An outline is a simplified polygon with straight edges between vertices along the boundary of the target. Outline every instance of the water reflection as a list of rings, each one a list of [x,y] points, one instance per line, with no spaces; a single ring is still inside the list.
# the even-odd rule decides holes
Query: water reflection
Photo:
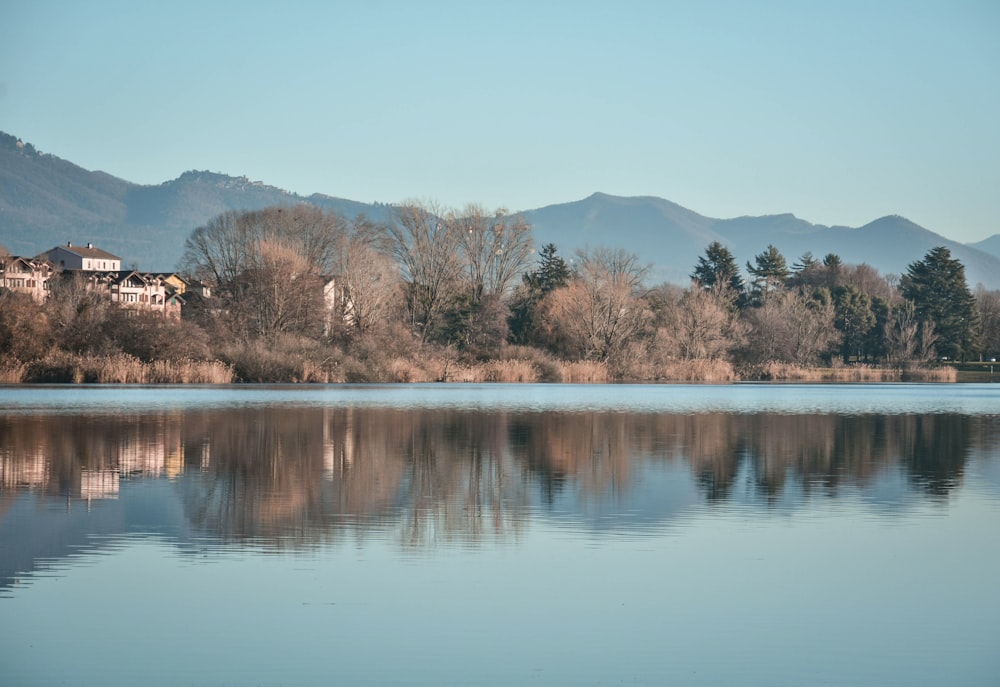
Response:
[[[882,477],[903,474],[913,492],[932,498],[944,498],[961,483],[968,456],[990,450],[998,444],[995,416],[937,415],[796,415],[497,412],[452,409],[332,408],[243,408],[116,415],[41,415],[0,417],[0,510],[26,491],[49,497],[89,502],[117,499],[124,483],[149,478],[170,481],[192,530],[225,540],[248,539],[294,546],[339,536],[347,529],[394,528],[403,544],[417,546],[449,541],[477,542],[485,537],[515,537],[530,513],[554,508],[585,511],[588,505],[612,497],[624,511],[637,506],[628,502],[640,483],[648,494],[651,479],[667,500],[672,492],[657,481],[675,480],[679,466],[690,475],[690,486],[706,504],[738,497],[765,505],[787,495],[835,497],[843,487],[869,488]]]
[[[445,403],[393,406],[374,390],[375,403],[176,403],[159,407],[136,389],[137,405],[66,409],[59,389],[23,413],[11,395],[1,399],[0,458],[0,645],[0,664],[17,684],[138,684],[523,683],[800,684],[804,681],[874,686],[891,674],[907,684],[987,684],[996,673],[995,523],[1000,507],[1000,419],[987,398],[974,413],[954,409],[969,403],[964,389],[951,387],[937,411],[916,411],[927,399],[881,412],[841,411],[807,412],[727,410],[714,403],[684,410],[684,389],[670,389],[678,408],[622,412],[609,407],[561,407],[553,400],[516,405],[501,393],[499,408]],[[122,648],[111,663],[103,658],[109,645]]]

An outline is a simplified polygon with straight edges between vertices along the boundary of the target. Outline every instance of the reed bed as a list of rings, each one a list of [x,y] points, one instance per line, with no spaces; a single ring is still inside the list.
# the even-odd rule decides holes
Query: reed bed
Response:
[[[915,381],[934,382],[957,382],[957,373],[954,368],[946,367],[901,369],[902,368],[887,368],[865,365],[848,365],[833,367],[809,367],[773,361],[751,368],[745,369],[741,375],[744,379],[766,381],[827,382],[868,382],[872,383],[883,382]]]
[[[450,381],[457,381],[473,383],[532,383],[540,381],[540,372],[536,366],[529,361],[519,360],[491,360],[485,362],[462,367],[454,372]]]
[[[190,360],[145,362],[126,354],[118,354],[107,356],[82,356],[59,352],[25,366],[20,382],[64,383],[79,384],[89,383],[108,384],[226,384],[234,382],[233,369],[220,361],[194,361]]]
[[[16,361],[5,361],[0,366],[0,384],[19,384],[25,381],[25,378],[29,368],[27,363]]]
[[[559,366],[559,381],[565,383],[606,383],[611,381],[611,375],[606,363],[591,361],[575,361],[571,362],[562,362]]]
[[[952,366],[924,368],[888,368],[865,365],[839,365],[832,367],[810,367],[774,361],[737,370],[727,360],[701,359],[658,363],[638,361],[626,371],[613,372],[607,363],[591,361],[560,361],[542,354],[525,355],[525,349],[509,348],[501,358],[478,362],[462,361],[447,352],[422,350],[422,354],[371,355],[365,359],[342,354],[336,357],[330,349],[281,351],[254,345],[226,350],[222,360],[179,360],[146,362],[125,353],[102,356],[87,356],[58,351],[32,362],[8,361],[0,362],[0,384],[44,383],[157,384],[227,384],[237,382],[266,383],[342,383],[347,382],[406,383],[450,382],[455,383],[531,383],[544,382],[585,384],[606,383],[622,379],[640,381],[721,383],[745,380],[828,383],[931,382],[957,382],[959,372]]]
[[[732,364],[727,361],[718,359],[693,359],[687,360],[670,362],[658,368],[654,378],[658,381],[691,382],[730,382],[740,380]]]
[[[958,370],[950,366],[944,366],[932,368],[917,368],[905,370],[902,373],[901,380],[912,382],[957,382],[958,378]]]
[[[220,361],[188,361],[154,361],[148,365],[148,383],[155,384],[229,384],[234,382],[235,378],[233,368]]]

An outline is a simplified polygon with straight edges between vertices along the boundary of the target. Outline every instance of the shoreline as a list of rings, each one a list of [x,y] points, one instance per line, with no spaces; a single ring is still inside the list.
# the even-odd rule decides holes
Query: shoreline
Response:
[[[925,382],[944,383],[1000,381],[1000,375],[966,364],[961,371],[954,365],[912,368],[841,365],[826,367],[808,367],[776,362],[738,368],[723,360],[689,360],[646,371],[642,377],[615,375],[606,364],[588,361],[549,361],[544,365],[528,360],[492,360],[464,364],[453,360],[426,360],[394,359],[385,364],[359,367],[331,363],[325,366],[312,365],[304,361],[262,374],[253,370],[238,370],[235,365],[220,360],[204,361],[183,360],[146,362],[124,354],[101,357],[64,355],[39,361],[0,364],[0,385],[73,384],[221,385],[267,383],[290,384],[407,383],[456,383],[650,384],[768,382],[836,383],[870,383]]]

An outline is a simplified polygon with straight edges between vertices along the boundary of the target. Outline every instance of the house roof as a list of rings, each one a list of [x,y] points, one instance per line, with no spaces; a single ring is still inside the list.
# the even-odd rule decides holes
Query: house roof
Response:
[[[79,256],[83,258],[90,259],[113,260],[120,261],[121,258],[101,249],[94,247],[92,243],[85,246],[76,246],[69,243],[64,246],[57,246],[50,250],[49,253],[60,248],[65,251]]]
[[[16,256],[12,255],[10,256],[0,257],[0,271],[9,270],[16,264],[20,264],[23,269],[34,271],[45,271],[52,272],[54,267],[49,261],[43,258],[34,258],[23,256]]]

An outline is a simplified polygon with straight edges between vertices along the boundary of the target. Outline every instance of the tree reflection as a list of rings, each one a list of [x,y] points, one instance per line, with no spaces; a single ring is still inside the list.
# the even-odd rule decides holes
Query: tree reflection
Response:
[[[388,531],[405,547],[423,547],[452,542],[474,545],[486,539],[516,538],[536,505],[550,507],[565,494],[578,508],[609,496],[626,510],[642,463],[687,465],[692,483],[707,502],[726,502],[741,478],[751,485],[753,496],[765,504],[792,490],[802,494],[834,497],[845,486],[865,488],[889,471],[901,472],[916,491],[935,497],[945,496],[960,483],[969,453],[998,445],[999,424],[991,419],[948,414],[902,415],[631,414],[608,412],[502,412],[438,409],[348,408],[242,408],[125,415],[0,415],[0,506],[22,491],[89,501],[117,498],[122,481],[149,478],[173,480],[193,529],[216,537],[294,547]]]

